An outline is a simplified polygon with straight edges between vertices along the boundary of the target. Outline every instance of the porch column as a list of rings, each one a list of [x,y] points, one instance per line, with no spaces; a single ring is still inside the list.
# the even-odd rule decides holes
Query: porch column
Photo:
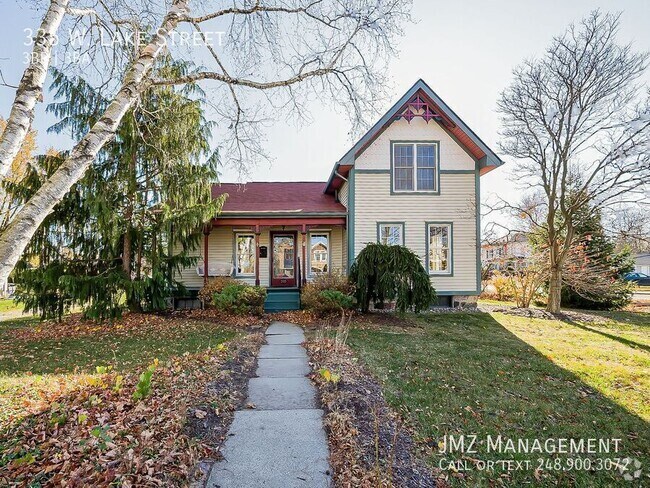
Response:
[[[307,235],[307,226],[303,223],[301,232],[302,236],[302,283],[304,286],[307,282],[306,267],[306,257]]]
[[[255,249],[256,247],[255,256],[255,285],[258,286],[260,285],[259,268],[259,259],[260,247],[259,243],[260,235],[260,226],[256,224],[255,229]]]
[[[203,228],[204,242],[203,258],[204,276],[204,285],[208,283],[209,271],[208,273],[209,263],[208,255],[209,253],[209,236],[211,229],[210,225],[206,224]]]

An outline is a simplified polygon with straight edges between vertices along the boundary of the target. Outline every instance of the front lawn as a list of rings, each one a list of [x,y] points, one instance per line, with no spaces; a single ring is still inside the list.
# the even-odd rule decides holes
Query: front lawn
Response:
[[[97,367],[110,366],[113,372],[122,374],[143,369],[155,359],[164,362],[174,356],[198,353],[234,337],[236,333],[231,329],[226,329],[209,322],[180,319],[165,319],[154,316],[141,316],[142,324],[130,324],[130,328],[119,322],[113,325],[73,321],[69,324],[41,323],[34,319],[24,318],[0,322],[0,429],[5,422],[15,421],[48,405],[58,396],[78,387],[97,375]]]
[[[349,343],[383,384],[387,399],[411,424],[431,466],[443,469],[442,473],[454,484],[470,486],[503,483],[514,486],[531,483],[535,485],[610,486],[624,482],[620,473],[610,468],[610,459],[630,457],[640,460],[644,467],[650,466],[650,314],[602,313],[608,321],[586,324],[516,317],[511,315],[478,313],[430,314],[415,319],[416,326],[402,327],[404,323],[396,318],[393,324],[375,325],[358,324],[350,333]],[[489,435],[513,439],[545,440],[562,438],[589,439],[620,438],[622,448],[618,453],[561,455],[545,454],[487,453],[485,441],[478,446],[478,453],[441,453],[443,436],[476,434],[479,442]],[[492,472],[479,471],[482,460],[531,460],[530,468],[507,471],[496,466]],[[537,470],[540,457],[552,463],[542,462],[542,470]],[[462,461],[453,465],[459,472],[449,469],[450,461]],[[589,462],[574,460],[589,457]]]
[[[13,299],[0,299],[0,313],[15,312],[21,311],[22,310],[22,306],[13,301]]]

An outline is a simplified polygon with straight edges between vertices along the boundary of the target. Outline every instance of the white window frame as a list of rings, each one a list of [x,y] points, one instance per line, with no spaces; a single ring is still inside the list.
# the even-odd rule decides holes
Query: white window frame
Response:
[[[256,245],[255,234],[247,232],[242,232],[240,233],[235,233],[235,237],[234,254],[235,254],[234,271],[236,276],[249,277],[256,276],[256,264],[255,253],[257,252]],[[239,264],[238,241],[239,237],[251,237],[253,241],[253,248],[254,254],[252,262],[253,264],[253,271],[250,273],[239,273],[238,271],[240,267]]]
[[[393,193],[438,193],[439,189],[439,181],[438,177],[439,173],[439,141],[433,141],[401,142],[396,141],[391,144],[391,171],[392,189]],[[412,153],[413,155],[412,173],[413,189],[396,189],[396,180],[395,151],[398,146],[411,146],[413,149]],[[418,146],[433,146],[434,150],[433,181],[433,189],[419,189],[417,176],[418,172],[417,155]],[[404,170],[404,167],[399,168]]]
[[[308,277],[314,277],[323,274],[327,274],[331,273],[331,255],[332,251],[331,246],[331,231],[321,231],[315,230],[309,232],[308,237],[308,244],[309,248],[308,253]],[[327,272],[319,273],[313,272],[311,266],[312,262],[311,241],[312,235],[319,236],[325,236],[327,239]]]
[[[428,222],[426,226],[426,247],[427,251],[426,256],[426,266],[427,270],[430,275],[453,275],[453,224],[450,222]],[[430,231],[432,227],[446,227],[448,234],[448,244],[446,248],[448,252],[447,259],[447,270],[432,270],[430,267],[431,239]]]
[[[387,227],[400,227],[400,238],[401,242],[397,245],[405,246],[404,223],[400,222],[377,222],[377,242],[382,244],[382,228]],[[393,243],[389,245],[394,245]]]

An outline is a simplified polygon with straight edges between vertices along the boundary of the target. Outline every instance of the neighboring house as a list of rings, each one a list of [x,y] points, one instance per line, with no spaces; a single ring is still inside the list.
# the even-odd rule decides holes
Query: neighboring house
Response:
[[[634,255],[634,259],[635,263],[634,272],[650,275],[650,253],[642,253]]]
[[[419,255],[443,304],[474,302],[481,289],[480,236],[479,208],[480,198],[479,177],[504,163],[421,79],[336,163],[327,182],[261,182],[214,185],[213,195],[228,194],[222,213],[212,221],[202,247],[195,252],[200,262],[197,268],[185,269],[176,277],[190,289],[198,290],[209,275],[225,274],[269,288],[268,310],[295,308],[300,305],[297,287],[321,273],[339,270],[346,273],[361,250],[370,242],[405,245]]]
[[[484,265],[490,265],[492,269],[503,270],[517,269],[526,263],[526,259],[531,255],[532,250],[527,236],[522,233],[516,233],[511,236],[504,237],[492,242],[482,244],[481,249],[481,257]]]

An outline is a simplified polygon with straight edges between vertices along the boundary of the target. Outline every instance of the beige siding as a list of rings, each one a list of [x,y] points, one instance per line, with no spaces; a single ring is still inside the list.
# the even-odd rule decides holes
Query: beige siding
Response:
[[[355,160],[355,169],[390,169],[390,141],[409,141],[428,140],[440,141],[440,170],[475,170],[475,162],[465,151],[462,147],[457,144],[437,122],[432,121],[428,123],[420,117],[416,117],[410,123],[402,119],[394,122],[360,155]]]
[[[347,274],[348,270],[348,236],[347,229],[342,229],[342,263],[341,270],[343,274]]]
[[[195,266],[190,268],[190,267],[181,269],[180,272],[174,270],[173,277],[176,280],[184,284],[188,289],[199,289],[203,284],[203,277],[197,275],[196,270],[196,266]],[[189,252],[190,256],[199,258],[202,256],[203,242],[202,240],[195,250]],[[181,249],[180,245],[175,245],[173,251],[174,253],[178,253]]]
[[[390,174],[364,173],[355,173],[355,232],[355,257],[368,242],[377,242],[377,222],[404,222],[405,245],[418,254],[424,261],[426,252],[426,222],[453,222],[452,244],[453,248],[453,276],[432,276],[432,282],[438,291],[471,291],[477,289],[477,265],[476,252],[477,246],[475,204],[475,174],[442,174],[440,184],[441,195],[412,194],[390,195]]]
[[[348,196],[349,192],[348,189],[349,187],[348,182],[344,182],[340,189],[339,190],[338,194],[339,200],[347,209],[348,207]]]

